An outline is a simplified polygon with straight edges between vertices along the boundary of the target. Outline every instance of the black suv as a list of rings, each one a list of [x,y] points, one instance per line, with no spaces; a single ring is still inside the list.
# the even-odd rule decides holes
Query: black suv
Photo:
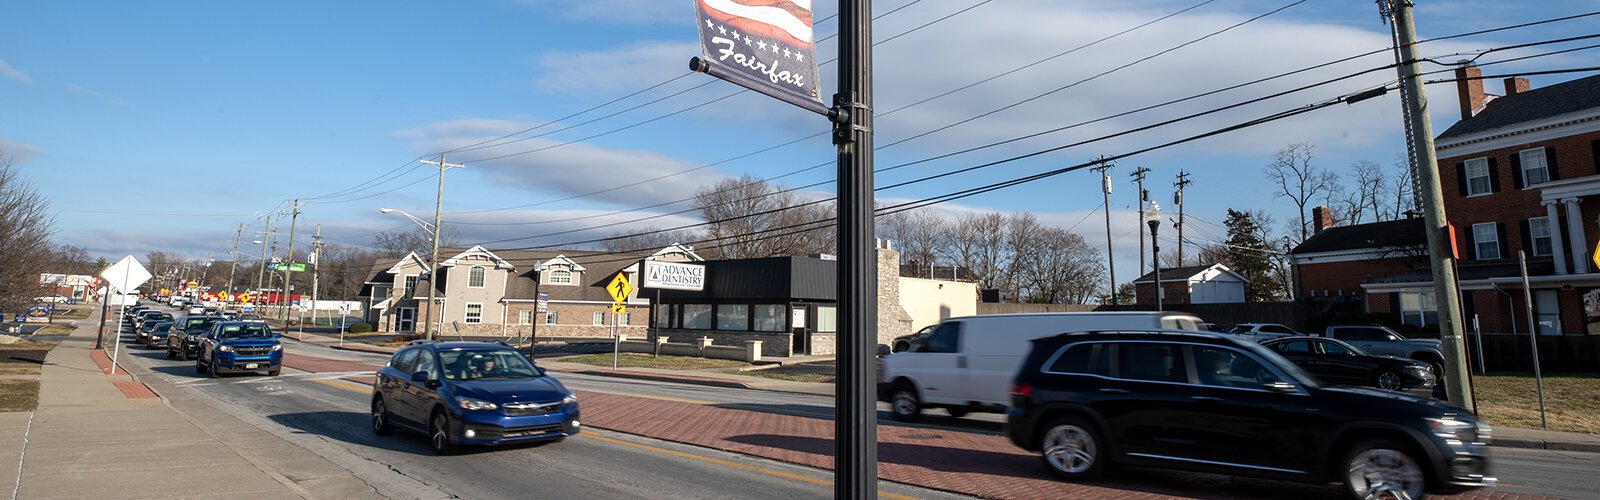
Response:
[[[1366,388],[1326,387],[1273,351],[1238,339],[1208,333],[1154,330],[1069,333],[1035,340],[1013,384],[1007,429],[1011,442],[1030,451],[1040,451],[1048,468],[1067,480],[1089,479],[1102,473],[1108,464],[1145,466],[1312,483],[1342,482],[1353,498],[1419,498],[1424,491],[1461,490],[1493,484],[1486,452],[1489,431],[1471,413],[1440,401]]]

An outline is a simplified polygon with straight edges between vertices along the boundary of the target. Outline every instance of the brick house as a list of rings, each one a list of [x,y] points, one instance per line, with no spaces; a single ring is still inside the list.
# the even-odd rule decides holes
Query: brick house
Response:
[[[1600,240],[1600,113],[1600,76],[1593,76],[1533,90],[1524,78],[1505,79],[1503,96],[1486,95],[1481,78],[1457,82],[1463,119],[1436,137],[1438,164],[1449,223],[1454,227],[1459,251],[1458,276],[1465,318],[1478,317],[1483,332],[1528,332],[1517,255],[1526,252],[1538,332],[1543,335],[1586,334],[1600,315],[1600,272],[1591,261],[1591,251]],[[1369,311],[1399,313],[1409,323],[1423,322],[1436,313],[1429,270],[1420,268],[1364,284]],[[1476,67],[1457,69],[1457,79],[1482,76]]]
[[[1160,269],[1160,278],[1163,291],[1163,304],[1241,303],[1245,301],[1244,287],[1247,280],[1223,264],[1207,265]],[[1136,305],[1153,305],[1155,301],[1155,273],[1151,272],[1134,280]]]
[[[1295,297],[1301,299],[1335,299],[1360,300],[1365,293],[1363,284],[1409,272],[1427,264],[1424,219],[1415,218],[1331,227],[1331,219],[1325,207],[1314,207],[1313,212],[1314,234],[1289,252],[1295,273]]]
[[[507,337],[518,336],[597,338],[609,337],[613,319],[623,334],[641,336],[649,324],[650,301],[639,296],[637,285],[626,303],[637,308],[612,318],[612,299],[603,287],[619,272],[637,284],[638,262],[648,259],[684,262],[703,260],[688,247],[673,245],[654,252],[615,253],[584,251],[489,250],[481,246],[440,249],[439,276],[433,320],[437,333],[470,335]],[[428,298],[425,260],[414,253],[395,261],[376,262],[362,292],[369,320],[379,331],[419,332],[428,312],[422,309]],[[547,312],[537,313],[537,299],[540,294],[548,295]]]

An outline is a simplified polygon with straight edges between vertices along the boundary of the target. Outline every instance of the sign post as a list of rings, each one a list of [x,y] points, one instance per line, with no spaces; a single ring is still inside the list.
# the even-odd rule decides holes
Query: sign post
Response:
[[[614,344],[613,361],[613,370],[617,369],[620,352],[620,340],[617,322],[619,315],[626,311],[625,303],[633,290],[624,272],[619,272],[606,287],[607,292],[613,299],[614,303],[612,309],[612,335]]]
[[[1525,302],[1525,306],[1529,327],[1531,351],[1539,404],[1539,409],[1541,420],[1541,429],[1548,430],[1546,411],[1542,381],[1541,365],[1538,352],[1538,332],[1539,326],[1535,321],[1531,287],[1529,282],[1525,251],[1519,250],[1518,255]]]
[[[114,345],[111,374],[115,375],[118,363],[118,356],[120,352],[121,325],[123,324],[127,307],[127,296],[131,295],[131,291],[135,289],[150,279],[153,275],[130,254],[102,272],[101,277],[107,280],[108,286],[107,299],[113,290],[124,296],[120,302],[117,325],[117,331],[114,341]]]

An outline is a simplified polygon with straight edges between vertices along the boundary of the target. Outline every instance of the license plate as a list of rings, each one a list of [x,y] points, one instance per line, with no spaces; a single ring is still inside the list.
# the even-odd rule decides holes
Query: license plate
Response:
[[[256,363],[248,363],[245,365],[245,369],[256,369],[258,368],[258,364]]]

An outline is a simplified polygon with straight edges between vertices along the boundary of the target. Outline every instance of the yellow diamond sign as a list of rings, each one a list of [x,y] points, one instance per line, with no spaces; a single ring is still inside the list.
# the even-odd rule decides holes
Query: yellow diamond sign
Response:
[[[620,304],[626,301],[633,289],[632,285],[628,281],[625,273],[619,272],[614,278],[606,287],[606,289],[615,302]]]

